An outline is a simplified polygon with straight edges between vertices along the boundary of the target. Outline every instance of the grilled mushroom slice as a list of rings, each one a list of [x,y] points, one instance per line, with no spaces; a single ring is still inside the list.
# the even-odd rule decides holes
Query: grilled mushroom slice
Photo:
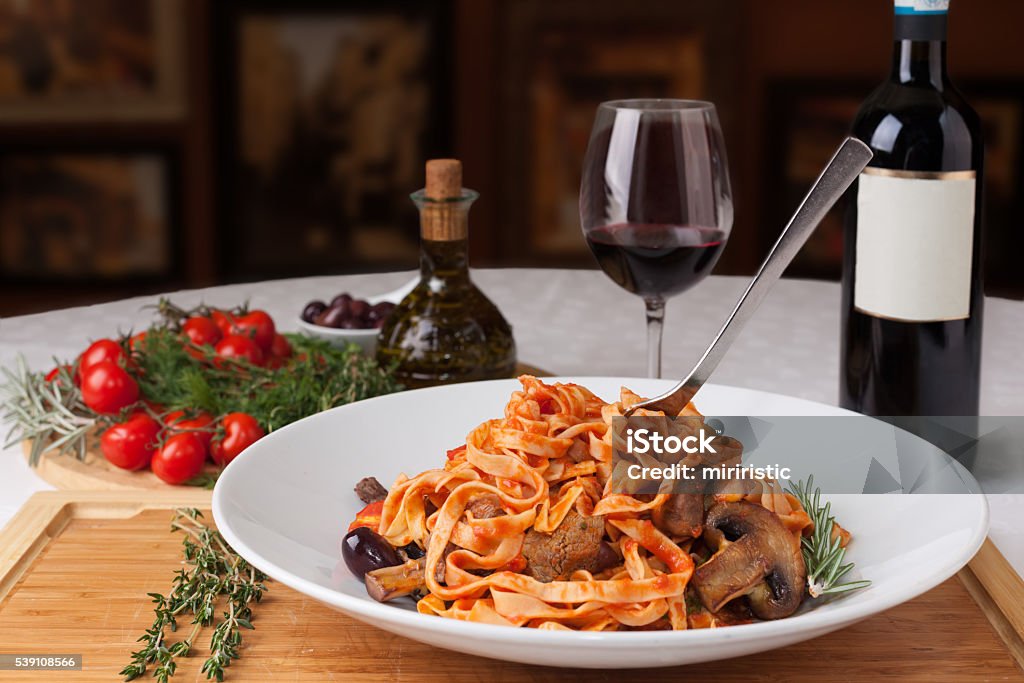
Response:
[[[654,511],[652,516],[655,526],[670,536],[675,537],[688,537],[695,538],[701,535],[704,515],[704,503],[703,482],[699,480],[680,480],[674,487],[675,491],[662,506]]]
[[[711,612],[716,612],[736,597],[747,594],[751,610],[759,618],[769,620],[790,616],[801,604],[805,590],[806,570],[799,545],[777,516],[760,505],[744,502],[716,503],[707,513],[705,539],[717,552],[709,561],[696,569],[693,578],[694,586],[704,606]]]

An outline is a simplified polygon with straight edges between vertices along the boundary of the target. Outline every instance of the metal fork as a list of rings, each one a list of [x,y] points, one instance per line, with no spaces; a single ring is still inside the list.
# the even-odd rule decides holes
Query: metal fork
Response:
[[[638,403],[625,412],[626,418],[638,409],[663,411],[668,415],[675,416],[689,403],[711,375],[772,287],[826,214],[867,165],[873,156],[868,146],[854,138],[847,138],[838,149],[813,186],[780,236],[719,332],[690,373],[671,390],[663,395]]]

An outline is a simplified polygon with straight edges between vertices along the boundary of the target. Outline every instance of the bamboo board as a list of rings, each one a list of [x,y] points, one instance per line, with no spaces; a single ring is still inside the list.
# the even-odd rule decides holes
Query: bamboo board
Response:
[[[91,436],[85,459],[80,460],[70,455],[61,455],[55,451],[44,451],[34,471],[45,481],[60,490],[94,490],[107,491],[130,490],[164,490],[171,488],[148,469],[133,471],[121,469],[109,463],[99,450],[98,439]],[[537,376],[546,376],[550,374],[529,364],[518,363],[517,374],[531,374]],[[23,455],[28,462],[33,442],[27,440],[22,443]],[[203,470],[203,474],[214,474],[220,469],[209,462]]]
[[[1023,680],[1024,651],[1020,647],[1024,613],[1024,583],[989,542],[965,571],[925,595],[841,631],[791,647],[736,659],[677,668],[609,672],[556,669],[489,660],[440,650],[366,626],[274,582],[254,614],[255,631],[246,632],[242,657],[227,670],[227,681],[487,681],[633,680],[648,683],[685,680],[744,681],[770,679],[793,681],[871,681],[884,677],[921,681]],[[0,672],[1,681],[112,681],[128,660],[136,639],[151,624],[152,614],[146,592],[167,592],[174,570],[180,566],[180,537],[169,532],[170,509],[179,506],[209,506],[209,492],[192,489],[171,489],[147,494],[145,503],[127,492],[51,492],[36,494],[0,534],[0,653],[82,653],[82,672]],[[198,682],[208,636],[206,632],[197,639],[196,655],[181,661],[174,680]]]

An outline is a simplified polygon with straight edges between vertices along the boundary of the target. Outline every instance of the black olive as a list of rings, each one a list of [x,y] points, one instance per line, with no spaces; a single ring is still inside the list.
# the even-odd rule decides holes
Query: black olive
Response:
[[[401,547],[401,551],[410,559],[414,560],[419,559],[425,556],[425,550],[421,548],[415,543],[409,543],[408,545]]]
[[[353,300],[349,305],[349,313],[354,320],[364,321],[370,309],[370,305],[366,301],[360,300]]]
[[[395,304],[384,301],[376,304],[371,307],[367,315],[367,322],[376,323],[386,319],[395,308]]]
[[[346,535],[342,542],[342,556],[347,566],[352,573],[360,578],[364,577],[366,573],[386,567],[401,565],[402,561],[395,549],[380,535],[368,527],[359,527]]]
[[[349,306],[353,300],[352,296],[347,293],[342,293],[332,299],[328,307],[339,307],[347,313]]]
[[[340,328],[347,319],[345,311],[338,307],[332,306],[323,311],[314,321],[317,325],[334,328]]]
[[[307,322],[311,323],[328,307],[323,301],[315,300],[308,303],[304,308],[301,315],[301,319]]]

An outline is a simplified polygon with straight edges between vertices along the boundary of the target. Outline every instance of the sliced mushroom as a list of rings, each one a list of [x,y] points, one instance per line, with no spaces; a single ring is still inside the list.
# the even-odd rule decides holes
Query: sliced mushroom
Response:
[[[760,505],[745,502],[717,503],[708,512],[705,522],[706,529],[722,532],[705,534],[705,539],[717,553],[694,571],[693,584],[704,606],[711,612],[717,612],[730,601],[742,595],[747,595],[751,610],[759,618],[769,620],[790,616],[801,604],[805,590],[806,570],[799,545],[777,516]]]
[[[701,480],[679,480],[674,487],[674,492],[662,506],[653,512],[652,519],[656,527],[668,535],[675,538],[686,537],[695,538],[701,536],[704,513],[704,498],[703,491],[704,485]]]
[[[369,572],[365,575],[365,584],[368,594],[377,601],[384,602],[408,595],[418,591],[425,590],[424,565],[423,558],[415,560],[409,560],[403,564],[379,569]]]

